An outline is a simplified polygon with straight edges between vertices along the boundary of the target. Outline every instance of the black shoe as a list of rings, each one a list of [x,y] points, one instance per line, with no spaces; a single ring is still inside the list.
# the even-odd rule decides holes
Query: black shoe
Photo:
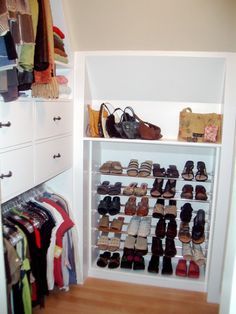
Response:
[[[190,223],[189,222],[191,221],[193,209],[190,203],[185,203],[181,208],[180,218],[182,222]]]
[[[171,258],[169,257],[164,256],[163,259],[162,274],[165,275],[171,275],[173,274],[173,270],[171,260]]]
[[[115,215],[119,213],[120,211],[120,206],[121,208],[120,201],[120,197],[115,196],[112,200],[109,208],[108,211],[110,215]]]
[[[152,256],[148,266],[148,272],[154,273],[158,273],[159,271],[159,256],[153,255]]]
[[[103,200],[101,200],[98,206],[98,213],[102,215],[104,215],[108,213],[111,205],[111,197],[109,196],[105,196]]]
[[[163,254],[162,240],[160,238],[154,237],[152,239],[152,244],[151,248],[152,254],[159,256],[162,256]]]

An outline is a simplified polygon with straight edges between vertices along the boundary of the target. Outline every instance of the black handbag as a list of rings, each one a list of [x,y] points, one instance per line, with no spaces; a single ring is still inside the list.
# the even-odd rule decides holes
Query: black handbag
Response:
[[[122,138],[122,130],[120,126],[118,126],[120,121],[120,118],[117,113],[119,110],[123,112],[124,111],[120,108],[116,108],[113,112],[112,114],[109,114],[106,120],[106,130],[110,137]],[[116,121],[119,120],[119,122]]]
[[[119,123],[115,124],[115,127],[118,133],[120,134],[121,138],[134,139],[140,138],[139,137],[139,123],[136,119],[135,113],[134,112],[132,108],[128,106],[128,107],[125,108]],[[129,110],[132,114],[131,116],[127,111]]]

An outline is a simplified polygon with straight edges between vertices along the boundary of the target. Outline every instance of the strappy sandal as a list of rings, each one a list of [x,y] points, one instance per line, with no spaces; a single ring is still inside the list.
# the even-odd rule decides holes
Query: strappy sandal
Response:
[[[127,175],[129,176],[133,176],[133,177],[138,175],[139,164],[137,159],[131,159],[128,165],[127,171]]]
[[[113,185],[110,185],[109,187],[108,194],[111,195],[119,195],[121,192],[121,188],[122,184],[121,182],[117,182]]]
[[[165,198],[173,198],[175,195],[176,189],[175,191],[176,184],[176,180],[170,179],[169,179],[166,184],[165,187],[164,192],[162,196]]]
[[[131,215],[131,216],[136,214],[136,197],[134,196],[130,196],[128,200],[125,205],[125,209],[124,211],[125,215]]]
[[[127,196],[134,195],[135,189],[138,185],[138,183],[134,182],[131,183],[126,187],[123,189],[123,194]]]
[[[152,161],[147,160],[147,161],[141,163],[141,165],[139,169],[138,175],[141,177],[145,177],[150,176],[152,169]]]
[[[146,216],[148,215],[149,207],[149,202],[148,197],[144,196],[140,199],[142,200],[138,203],[137,210],[137,216]]]
[[[97,261],[97,266],[102,267],[103,267],[103,268],[107,266],[110,258],[111,257],[111,253],[107,251],[99,255],[99,257]]]
[[[108,194],[109,190],[109,186],[110,182],[108,181],[103,181],[102,184],[98,185],[97,189],[97,193],[103,195]]]
[[[139,196],[141,197],[146,195],[147,193],[148,184],[146,183],[141,183],[140,187],[135,187],[134,190],[134,195]]]
[[[201,185],[196,185],[195,190],[195,199],[198,200],[205,200],[203,201],[207,200],[207,196],[205,187]]]
[[[202,161],[198,161],[197,164],[197,171],[195,177],[196,181],[200,181],[203,182],[207,180],[208,179],[208,175],[206,169],[205,163]]]
[[[156,177],[165,177],[166,175],[165,168],[160,168],[160,164],[156,163],[154,163],[153,166],[153,176]]]
[[[182,187],[181,198],[189,199],[193,199],[193,186],[189,184],[187,184]]]
[[[194,175],[193,171],[194,165],[193,161],[190,160],[186,162],[182,173],[181,175],[183,179],[187,181],[191,181],[194,177]]]
[[[108,268],[113,269],[118,268],[120,265],[120,254],[116,252],[117,253],[113,253],[110,259],[108,264]]]
[[[190,228],[188,223],[182,222],[181,221],[178,235],[179,240],[184,243],[189,243],[191,240]]]
[[[164,200],[162,199],[158,199],[155,205],[154,204],[153,212],[152,216],[155,218],[163,218],[164,216]]]
[[[199,209],[196,216],[195,215],[194,222],[192,230],[192,242],[198,244],[203,243],[205,239],[205,235],[204,231],[205,227],[205,211],[201,209]]]
[[[151,196],[154,197],[160,197],[162,194],[163,193],[162,188],[164,180],[162,179],[160,179],[156,178],[153,184],[153,188],[150,191]]]
[[[174,165],[169,165],[169,167],[166,172],[166,176],[169,178],[177,178],[179,177],[179,173],[176,166]]]

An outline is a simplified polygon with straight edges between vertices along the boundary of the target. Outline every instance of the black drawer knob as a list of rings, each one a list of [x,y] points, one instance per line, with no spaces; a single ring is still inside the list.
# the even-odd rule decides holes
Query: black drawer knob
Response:
[[[10,121],[6,122],[8,123],[4,123],[0,122],[0,128],[5,127],[10,127],[11,125]]]
[[[53,155],[53,157],[54,159],[62,157],[61,156],[61,154],[59,152],[57,155]]]
[[[59,115],[58,117],[54,117],[53,120],[54,122],[58,120],[61,120],[61,117]]]
[[[0,175],[0,179],[8,178],[12,176],[12,172],[10,170],[8,174],[2,174]]]

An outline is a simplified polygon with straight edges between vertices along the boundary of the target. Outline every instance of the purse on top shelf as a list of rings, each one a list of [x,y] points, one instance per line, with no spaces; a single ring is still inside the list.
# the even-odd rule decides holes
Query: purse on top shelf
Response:
[[[179,125],[178,140],[182,141],[203,142],[221,143],[222,137],[222,125],[223,115],[215,113],[193,113],[191,108],[187,107],[182,110],[179,115]]]

